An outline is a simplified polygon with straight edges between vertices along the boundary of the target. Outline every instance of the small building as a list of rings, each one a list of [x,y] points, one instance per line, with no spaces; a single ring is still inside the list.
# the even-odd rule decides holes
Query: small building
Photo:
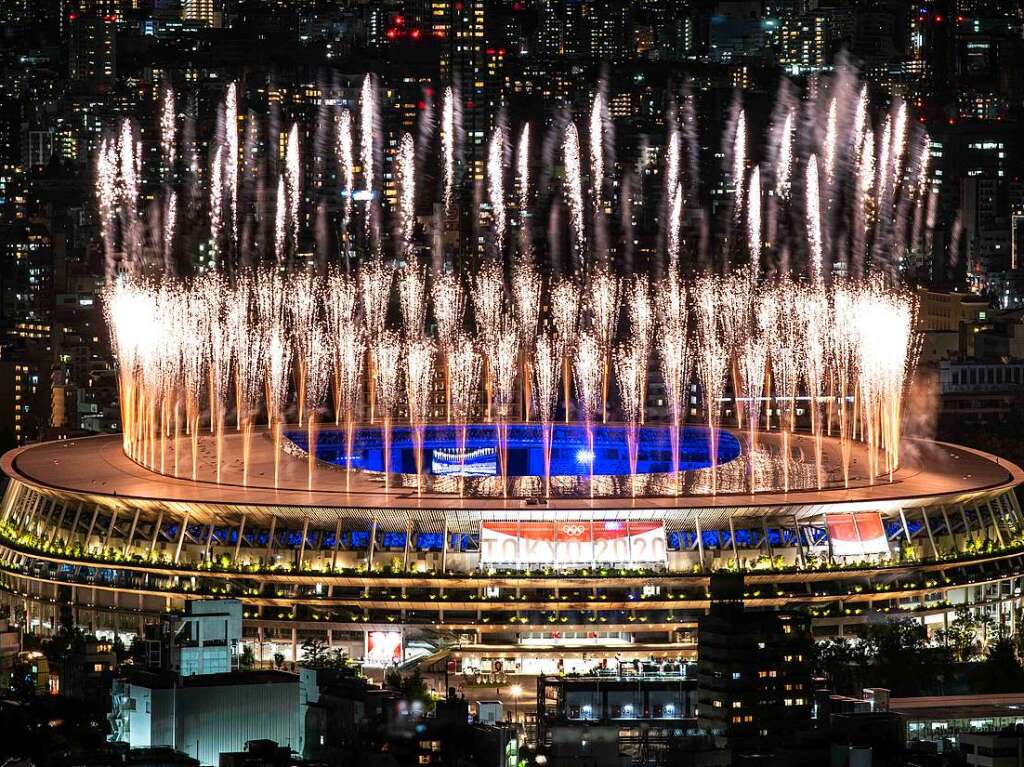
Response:
[[[288,747],[279,746],[275,741],[262,739],[246,742],[244,751],[221,753],[219,767],[291,767],[301,762]]]
[[[890,709],[903,715],[906,740],[940,741],[945,738],[956,740],[961,734],[1001,732],[1009,728],[1024,726],[1024,693],[1004,694],[926,696],[907,698],[891,698]]]
[[[1018,767],[1024,763],[1024,730],[1019,727],[999,732],[977,733],[964,733],[959,736],[959,746],[967,765],[982,767]]]
[[[695,729],[696,677],[685,664],[638,666],[627,664],[619,668],[584,676],[546,676],[538,678],[537,746],[554,766],[581,761],[589,765],[617,767],[643,755],[667,754],[674,741]]]
[[[74,642],[66,655],[61,659],[58,671],[60,692],[66,696],[86,700],[106,701],[118,663],[112,642],[87,637],[80,643]]]
[[[10,670],[22,649],[22,633],[19,627],[11,625],[9,618],[0,616],[0,672]]]
[[[299,704],[299,679],[297,675],[274,671],[253,671],[180,677],[172,672],[137,672],[115,682],[112,695],[111,740],[127,742],[132,748],[164,746],[173,748],[199,760],[202,765],[218,765],[221,753],[241,752],[249,740],[270,739],[298,753],[302,753],[304,737],[302,710]]]
[[[238,600],[191,600],[186,603],[186,612],[175,621],[171,665],[183,676],[226,673],[238,668],[239,645],[242,635],[242,603]]]

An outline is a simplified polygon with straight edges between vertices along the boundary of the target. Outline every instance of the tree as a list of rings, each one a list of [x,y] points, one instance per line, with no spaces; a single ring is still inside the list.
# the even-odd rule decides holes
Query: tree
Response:
[[[867,662],[865,647],[862,642],[855,642],[845,637],[829,638],[814,645],[812,656],[815,673],[825,677],[830,689],[840,694],[853,695],[859,694],[863,687],[863,670]]]
[[[990,644],[984,661],[979,671],[978,686],[980,692],[992,694],[1011,693],[1024,691],[1024,668],[1016,652],[1013,641],[1007,637],[1001,637]]]
[[[928,692],[941,692],[944,683],[952,668],[952,657],[947,647],[930,647],[925,628],[911,618],[905,618],[868,626],[863,636],[866,656],[869,660],[867,676],[872,685],[890,689],[894,696],[913,696]]]
[[[129,655],[128,650],[123,640],[120,635],[116,635],[112,643],[112,648],[119,664],[124,662]]]
[[[430,691],[418,668],[414,669],[409,675],[403,675],[397,667],[392,667],[385,672],[385,687],[400,692],[405,699],[411,701],[418,700],[428,705],[432,703]]]
[[[329,659],[329,648],[326,642],[317,638],[312,638],[304,641],[301,646],[302,652],[302,662],[305,666],[316,669],[321,669],[326,667]]]
[[[254,652],[251,645],[246,644],[243,647],[239,660],[240,667],[244,670],[250,670],[255,666],[256,660]]]
[[[962,663],[969,662],[979,653],[980,647],[976,637],[978,625],[967,605],[958,605],[955,610],[955,617],[948,625],[948,627],[938,631],[936,636],[941,643],[948,648],[954,660]]]
[[[283,654],[279,652],[276,652],[273,657],[274,664],[277,669],[282,669],[285,659]]]

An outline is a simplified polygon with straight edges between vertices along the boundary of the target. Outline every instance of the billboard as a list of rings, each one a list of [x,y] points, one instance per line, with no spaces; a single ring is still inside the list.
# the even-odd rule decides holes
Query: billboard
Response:
[[[659,521],[574,521],[557,522],[524,521],[520,522],[486,521],[482,523],[480,545],[482,564],[549,565],[554,566],[575,565],[582,566],[602,564],[666,564],[667,550],[664,523]]]
[[[366,636],[366,649],[363,661],[368,665],[389,666],[403,661],[403,637],[401,631],[367,631]]]
[[[838,557],[859,556],[890,553],[888,541],[880,514],[876,512],[865,512],[861,513],[830,513],[825,516],[833,555]]]

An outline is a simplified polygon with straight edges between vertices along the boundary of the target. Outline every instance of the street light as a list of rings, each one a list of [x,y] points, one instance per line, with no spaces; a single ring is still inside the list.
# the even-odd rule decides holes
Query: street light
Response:
[[[514,715],[513,719],[516,723],[518,720],[518,700],[524,691],[520,684],[515,684],[510,687],[509,691],[514,703]]]

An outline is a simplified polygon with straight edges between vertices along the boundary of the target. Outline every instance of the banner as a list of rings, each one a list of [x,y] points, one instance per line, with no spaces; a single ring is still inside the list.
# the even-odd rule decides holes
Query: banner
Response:
[[[862,513],[831,513],[826,515],[826,519],[833,555],[838,557],[889,554],[888,541],[880,514],[873,512]]]
[[[366,649],[364,661],[367,665],[389,666],[403,661],[403,640],[402,633],[398,631],[368,631],[366,635]]]
[[[664,525],[661,521],[628,521],[505,522],[487,521],[481,524],[481,560],[483,564],[574,566],[585,566],[595,564],[665,564],[668,558]]]

